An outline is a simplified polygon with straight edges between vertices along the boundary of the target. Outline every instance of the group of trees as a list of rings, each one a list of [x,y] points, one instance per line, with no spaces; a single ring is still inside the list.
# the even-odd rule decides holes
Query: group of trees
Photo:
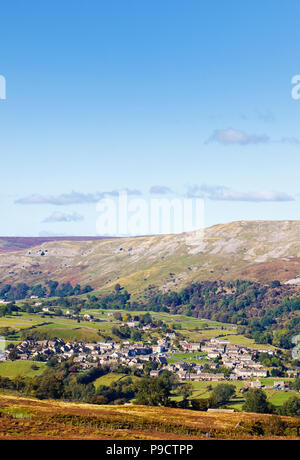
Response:
[[[0,298],[5,300],[13,302],[17,300],[21,300],[35,296],[39,298],[54,297],[65,297],[79,295],[88,293],[92,291],[91,286],[87,285],[82,287],[78,284],[73,287],[70,282],[60,284],[56,281],[48,280],[50,281],[46,281],[45,285],[39,284],[31,286],[24,283],[19,283],[14,286],[10,284],[6,284],[1,286],[0,293]]]
[[[223,322],[237,324],[239,333],[254,339],[256,343],[273,345],[282,348],[289,349],[293,347],[291,338],[299,331],[300,317],[296,314],[300,309],[300,298],[292,286],[283,285],[278,281],[274,281],[267,285],[249,281],[239,280],[227,282],[220,281],[206,281],[194,283],[178,292],[172,291],[163,293],[154,286],[148,286],[147,290],[136,301],[132,301],[130,293],[117,283],[112,292],[101,296],[88,295],[84,303],[84,308],[95,308],[134,311],[142,310],[147,311],[160,311],[210,319]]]
[[[233,384],[223,383],[218,384],[213,388],[209,397],[195,399],[191,398],[192,392],[192,386],[188,383],[180,384],[166,373],[155,379],[145,379],[139,382],[137,389],[136,403],[145,405],[158,406],[156,405],[186,408],[205,411],[209,408],[227,407],[231,399],[235,396],[236,388]],[[242,407],[242,411],[257,413],[273,414],[291,416],[300,416],[300,398],[296,396],[291,396],[282,406],[276,407],[269,402],[264,391],[260,389],[249,389],[245,394],[245,401]],[[182,400],[176,403],[170,397],[174,391],[182,396]]]
[[[79,367],[70,360],[59,364],[53,360],[47,363],[48,365],[46,370],[42,375],[31,378],[25,378],[19,377],[12,379],[0,377],[0,388],[15,390],[27,395],[42,399],[58,399],[74,401],[80,401],[99,404],[112,403],[117,399],[123,399],[124,401],[134,394],[133,390],[130,391],[124,387],[131,385],[131,381],[123,382],[123,388],[113,385],[106,389],[102,387],[96,389],[92,382],[97,378],[100,377],[110,371],[109,367],[101,367],[93,368],[85,372],[79,372]]]
[[[130,302],[130,295],[127,290],[123,288],[118,284],[116,284],[112,293],[101,296],[91,295],[88,296],[88,301],[86,304],[86,308],[101,309],[114,309],[118,310],[123,309],[129,310],[135,308],[135,303],[133,303],[133,308]]]
[[[242,280],[226,282],[220,281],[206,281],[194,283],[178,292],[161,293],[152,286],[145,291],[144,300],[144,308],[155,311],[160,310],[197,317],[205,318],[222,322],[238,324],[239,332],[253,339],[258,343],[265,344],[269,343],[279,347],[288,349],[293,347],[291,339],[299,330],[300,318],[294,314],[300,310],[300,298],[293,287],[282,284],[278,281],[274,281],[268,285]]]
[[[114,313],[114,318],[125,323],[131,321],[139,323],[139,326],[144,326],[150,324],[154,327],[159,328],[163,332],[171,332],[167,324],[160,320],[154,320],[149,312],[147,312],[144,314],[136,315],[132,315],[128,312],[122,315],[119,311]],[[125,324],[119,327],[112,327],[112,333],[118,337],[122,339],[130,339],[134,341],[140,341],[142,338],[142,332],[136,329],[137,328],[132,328]]]
[[[159,406],[169,407],[173,405],[171,401],[171,397],[172,391],[177,385],[174,375],[167,371],[166,371],[158,378],[151,378],[143,379],[137,384],[136,401],[137,404],[155,406]]]
[[[174,406],[205,411],[209,408],[217,408],[223,406],[230,405],[230,400],[235,396],[236,388],[233,384],[223,383],[218,384],[213,388],[209,397],[195,399],[191,398],[192,392],[192,387],[189,383],[181,384],[176,381],[171,375],[165,374],[156,379],[145,379],[139,382],[138,387],[138,392],[136,398],[136,403],[155,406],[159,405],[164,406]],[[300,399],[297,395],[292,396],[281,406],[273,406],[267,399],[266,393],[260,389],[249,389],[245,394],[245,401],[242,407],[242,411],[257,413],[273,414],[291,416],[300,416]],[[175,404],[171,397],[174,391],[182,396],[182,400]],[[294,383],[295,388],[300,388],[300,379],[296,379]]]
[[[132,311],[160,311],[186,315],[237,324],[238,332],[262,344],[272,344],[278,347],[288,349],[293,347],[291,339],[299,331],[300,317],[296,314],[300,308],[300,298],[292,286],[281,285],[279,281],[274,281],[268,285],[241,280],[227,282],[221,281],[206,281],[194,283],[178,292],[172,291],[165,293],[160,292],[155,286],[149,286],[143,295],[133,301],[129,292],[117,283],[110,294],[101,295],[89,294],[92,289],[89,285],[82,288],[78,284],[74,287],[69,283],[58,284],[58,282],[49,280],[44,286],[39,284],[31,287],[21,282],[16,286],[4,285],[0,291],[0,297],[7,300],[26,299],[32,295],[42,298],[45,304],[51,296],[51,304],[74,309],[88,308],[109,309]],[[9,314],[9,306],[1,306],[0,315]],[[77,298],[81,294],[87,294],[86,298]],[[27,310],[32,312],[32,305],[27,305]]]
[[[154,286],[150,285],[136,301],[132,301],[127,290],[116,284],[114,290],[109,294],[98,297],[94,295],[89,296],[85,307],[133,311],[140,310],[169,312],[175,314],[185,314],[189,316],[199,317],[238,325],[239,332],[261,344],[272,344],[279,347],[288,349],[293,347],[291,339],[299,329],[300,319],[295,313],[300,310],[300,298],[292,286],[283,285],[276,280],[267,285],[249,281],[241,280],[227,282],[220,281],[206,281],[194,283],[178,292],[172,291],[164,293]]]
[[[1,305],[0,303],[0,317],[8,316],[13,314],[13,312],[18,311],[18,309],[13,303],[11,304],[5,304]]]
[[[174,374],[168,371],[163,371],[158,378],[149,377],[149,372],[158,366],[148,362],[143,371],[139,370],[135,371],[124,366],[114,369],[114,372],[128,373],[127,377],[120,379],[109,386],[101,385],[96,388],[93,383],[98,378],[113,370],[108,366],[98,367],[82,372],[77,364],[70,360],[59,363],[55,357],[47,363],[47,368],[42,375],[29,378],[18,377],[14,379],[0,377],[0,388],[15,390],[24,394],[42,399],[59,399],[75,401],[81,401],[98,404],[122,404],[134,398],[136,404],[170,407],[183,407],[201,410],[194,400],[189,400],[193,389],[189,383],[181,383]],[[210,402],[210,407],[226,402],[234,392],[234,385],[221,385],[214,389]],[[171,398],[174,394],[183,398],[180,402],[176,402]],[[139,377],[133,380],[132,371]]]
[[[6,377],[0,377],[0,388],[13,390],[42,399],[59,399],[73,401],[81,401],[96,404],[123,404],[133,399],[136,404],[153,406],[174,407],[205,411],[209,408],[227,407],[236,392],[236,387],[229,383],[221,383],[212,388],[209,398],[192,398],[192,384],[179,382],[176,376],[168,371],[163,371],[158,378],[149,377],[150,367],[137,373],[142,377],[133,379],[132,370],[123,366],[117,368],[113,371],[128,374],[109,386],[103,385],[96,387],[93,383],[96,379],[106,374],[112,370],[109,366],[98,367],[82,372],[79,367],[72,359],[60,363],[54,358],[47,363],[47,368],[42,375],[31,378],[17,377],[13,380]],[[245,401],[241,410],[248,412],[294,416],[300,416],[300,398],[296,395],[290,397],[281,407],[276,407],[269,402],[264,391],[260,389],[249,389],[245,394]],[[295,379],[293,384],[295,391],[300,389],[300,379]],[[180,400],[176,402],[172,396],[180,396]]]
[[[300,416],[300,399],[297,395],[292,396],[284,402],[282,406],[276,407],[270,403],[267,399],[266,393],[260,389],[249,389],[247,393],[245,398],[245,402],[242,407],[243,411],[248,412],[260,413],[275,414],[289,416]]]
[[[118,328],[119,327],[114,327],[112,328],[112,332],[113,334],[121,339],[129,339],[135,341],[139,341],[142,339],[142,335],[140,331],[136,330],[135,328],[131,328],[125,325]]]

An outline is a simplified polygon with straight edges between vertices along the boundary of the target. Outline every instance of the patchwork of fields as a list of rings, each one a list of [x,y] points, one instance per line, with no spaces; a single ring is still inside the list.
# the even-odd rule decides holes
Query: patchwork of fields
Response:
[[[29,361],[0,362],[0,377],[5,377],[14,378],[18,376],[27,377],[34,377],[42,374],[46,368],[46,364],[41,362]],[[196,381],[188,382],[192,387],[192,392],[189,398],[193,399],[210,397],[213,389],[219,382]],[[281,391],[275,388],[265,390],[269,401],[276,406],[280,406],[292,396],[299,395],[293,390]],[[97,390],[101,386],[110,386],[116,382],[121,382],[129,376],[124,373],[113,373],[113,372],[102,376],[93,381]],[[244,383],[243,381],[230,381],[236,388],[236,395],[227,403],[227,407],[240,411],[245,400],[245,394],[241,393]],[[272,385],[277,380],[273,378],[258,379],[264,385]],[[185,360],[194,359],[191,355],[198,355],[196,354],[183,354],[177,353],[176,355],[184,356]],[[182,397],[174,393],[172,399],[176,401],[182,400]],[[135,384],[141,379],[135,376],[130,376]],[[282,381],[283,379],[276,379]],[[289,379],[284,379],[286,381]]]
[[[0,318],[0,328],[11,328],[15,332],[6,342],[18,343],[21,339],[21,331],[32,328],[36,331],[46,333],[49,339],[57,337],[68,341],[75,341],[96,342],[108,337],[116,341],[121,341],[113,332],[113,327],[120,326],[121,322],[116,320],[112,315],[116,310],[87,310],[81,312],[95,316],[93,321],[83,321],[79,323],[75,320],[57,316],[53,317],[41,314],[20,313],[16,315]],[[188,316],[151,312],[152,320],[161,320],[175,329],[182,338],[197,342],[214,337],[218,337],[229,340],[233,344],[249,347],[253,349],[260,347],[252,340],[237,334],[237,326],[204,319],[196,319]],[[31,377],[42,374],[46,367],[46,363],[31,361],[8,361],[0,363],[0,376],[14,378],[18,376]],[[192,391],[189,399],[202,398],[208,398],[218,382],[191,381]],[[174,363],[179,360],[199,364],[205,364],[205,353],[199,352],[188,353],[184,352],[176,352],[167,357],[168,363]],[[291,390],[280,391],[274,388],[266,390],[268,400],[276,406],[281,406],[289,397],[297,394]],[[93,383],[97,389],[101,386],[110,387],[113,383],[121,381],[128,376],[124,373],[109,373],[96,379]],[[226,406],[240,411],[245,400],[244,394],[240,391],[245,383],[241,381],[232,381],[236,388],[236,394]],[[274,379],[259,379],[264,385],[273,385]],[[173,393],[172,398],[178,402],[183,397]],[[147,334],[149,338],[157,337],[155,330]],[[134,315],[144,315],[144,311],[136,311]],[[139,377],[133,376],[134,383],[138,381]],[[128,312],[122,311],[123,316]]]
[[[17,315],[9,316],[0,318],[0,328],[9,327],[17,331],[12,341],[16,341],[20,340],[20,330],[34,327],[34,329],[47,334],[48,339],[59,338],[71,341],[83,341],[87,342],[100,341],[108,335],[115,341],[120,341],[120,337],[113,335],[112,328],[121,324],[108,314],[117,310],[82,310],[82,314],[88,313],[93,315],[100,322],[90,321],[80,321],[80,323],[74,320],[56,316],[54,317],[38,314],[21,313]],[[261,345],[255,344],[253,340],[237,334],[236,326],[231,324],[218,322],[205,319],[198,319],[183,315],[175,315],[164,313],[150,312],[154,320],[161,320],[168,324],[172,324],[184,338],[196,342],[214,337],[221,337],[228,340],[233,344],[255,348],[261,348]],[[145,311],[126,312],[122,310],[123,315],[129,313],[139,315],[145,314]],[[264,348],[273,348],[269,345],[264,345]]]

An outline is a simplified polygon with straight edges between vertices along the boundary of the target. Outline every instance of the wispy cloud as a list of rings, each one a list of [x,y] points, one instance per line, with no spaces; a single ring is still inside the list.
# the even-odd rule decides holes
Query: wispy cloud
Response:
[[[111,191],[100,192],[92,193],[82,193],[73,191],[69,193],[57,195],[46,195],[34,194],[15,200],[15,204],[30,205],[36,205],[49,204],[58,206],[80,204],[95,203],[104,198],[110,196],[118,196],[120,190],[113,190]],[[130,195],[141,195],[141,192],[139,190],[125,189],[121,189],[126,191]]]
[[[280,143],[296,145],[300,144],[300,140],[298,138],[294,137],[282,137],[280,141]]]
[[[206,198],[216,201],[241,201],[264,202],[271,202],[294,201],[294,197],[284,192],[269,190],[244,192],[233,190],[232,188],[222,185],[212,185],[202,184],[200,185],[187,185],[185,194],[179,193],[178,196],[184,196],[188,198]],[[126,191],[129,196],[143,195],[141,191],[134,189],[124,189],[120,190],[116,190],[86,194],[74,191],[68,194],[54,195],[43,195],[35,194],[16,200],[15,203],[25,205],[44,205],[48,204],[58,206],[95,203],[104,198],[111,197],[118,197],[121,191]],[[74,213],[55,212],[51,215],[42,221],[45,222],[74,222],[84,219],[80,214]],[[175,193],[172,189],[167,186],[161,185],[156,185],[149,188],[149,193],[155,195],[166,195]]]
[[[206,142],[208,144],[214,142],[224,145],[240,145],[259,144],[272,142],[277,143],[296,145],[300,144],[300,140],[294,136],[287,137],[282,137],[278,140],[272,139],[266,134],[248,134],[245,132],[237,129],[231,128],[226,129],[219,129],[215,130]],[[271,114],[270,116],[270,122],[271,120]],[[263,114],[260,115],[263,117]],[[265,116],[267,117],[267,113]]]
[[[49,216],[42,221],[43,223],[58,222],[74,222],[83,221],[84,219],[85,218],[81,215],[75,212],[71,213],[55,212]]]
[[[57,195],[58,196],[52,195],[47,195],[33,194],[16,200],[15,203],[18,204],[28,205],[37,204],[49,204],[61,206],[62,205],[69,205],[76,204],[97,202],[100,198],[100,194],[86,194],[75,192],[70,192],[72,193]]]
[[[218,201],[236,201],[259,202],[272,202],[295,201],[294,197],[283,192],[273,191],[268,190],[255,192],[241,192],[233,190],[228,187],[220,185],[211,186],[209,185],[203,184],[199,185],[189,186],[187,191],[186,196],[190,198],[207,198],[211,200]]]
[[[166,194],[172,194],[173,192],[169,187],[161,185],[158,185],[150,187],[149,192],[151,194],[165,195]]]
[[[270,138],[265,134],[248,134],[242,131],[231,128],[226,129],[216,129],[206,143],[216,142],[220,144],[227,145],[246,145],[253,144],[266,143],[270,141]]]

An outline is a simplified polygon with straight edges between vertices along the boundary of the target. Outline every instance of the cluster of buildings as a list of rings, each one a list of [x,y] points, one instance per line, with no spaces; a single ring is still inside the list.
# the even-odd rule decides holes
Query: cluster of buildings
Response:
[[[95,322],[99,322],[100,321],[91,314],[76,314],[69,310],[64,311],[66,312],[62,312],[62,316],[66,317],[68,319],[77,320],[79,319],[85,321]],[[54,311],[53,307],[44,307],[39,311],[35,313],[44,315],[42,314],[53,315],[53,317],[56,313]],[[41,302],[37,302],[36,304],[35,302],[35,306],[41,306],[42,304]]]
[[[20,360],[35,360],[47,361],[54,356],[59,362],[73,357],[73,361],[79,364],[84,369],[101,365],[116,365],[120,364],[125,366],[143,370],[147,361],[156,362],[155,370],[150,371],[150,376],[155,377],[159,376],[163,370],[168,370],[177,375],[180,380],[199,380],[215,381],[224,380],[228,378],[234,380],[242,380],[267,377],[269,371],[253,358],[253,354],[248,348],[230,344],[228,340],[213,338],[200,343],[193,343],[186,341],[180,341],[178,349],[173,344],[174,334],[167,334],[165,339],[158,340],[156,344],[149,346],[139,342],[134,343],[127,341],[120,343],[111,341],[94,343],[74,342],[66,342],[62,339],[37,341],[31,340],[26,340],[19,344],[15,349]],[[176,358],[174,354],[180,350],[188,353],[193,352],[198,359],[194,363],[184,359]],[[230,371],[225,374],[220,371],[221,366],[226,368]],[[6,350],[6,358],[9,358],[10,350]]]
[[[235,380],[242,379],[250,379],[254,377],[264,378],[268,376],[268,370],[258,362],[254,360],[252,351],[246,347],[231,344],[228,340],[212,339],[202,347],[202,350],[207,352],[207,357],[214,357],[217,353],[217,357],[221,359],[222,365],[231,371],[230,378]],[[258,350],[263,353],[273,354],[275,352],[268,350]]]
[[[265,390],[273,390],[275,389],[283,391],[287,391],[291,389],[291,381],[285,381],[279,378],[274,379],[274,380],[272,385],[264,385],[258,378],[254,381],[250,381],[244,382],[243,388],[243,392],[244,391],[250,388],[254,388],[259,389],[263,388]]]
[[[177,372],[181,380],[202,380],[215,381],[224,380],[228,377],[218,370],[222,366],[230,371],[229,379],[236,380],[251,379],[255,377],[263,378],[268,376],[268,370],[259,363],[253,360],[252,351],[248,348],[230,344],[228,340],[213,338],[202,343],[190,343],[186,341],[180,342],[180,346],[186,351],[193,352],[200,352],[205,353],[205,357],[201,356],[205,364],[196,364],[190,363],[189,368],[181,369]],[[265,352],[267,350],[260,350]]]
[[[130,367],[134,366],[143,370],[145,361],[155,361],[159,365],[167,364],[167,359],[160,354],[170,347],[170,343],[164,340],[160,341],[157,345],[150,347],[138,342],[133,344],[129,342],[117,343],[112,341],[92,343],[78,342],[66,342],[60,338],[53,340],[25,340],[15,347],[14,350],[17,354],[17,359],[26,360],[47,361],[54,357],[60,362],[64,360],[72,358],[75,363],[79,363],[82,368],[88,368],[103,365],[122,364]],[[11,350],[9,349],[5,351],[5,359],[9,359]]]

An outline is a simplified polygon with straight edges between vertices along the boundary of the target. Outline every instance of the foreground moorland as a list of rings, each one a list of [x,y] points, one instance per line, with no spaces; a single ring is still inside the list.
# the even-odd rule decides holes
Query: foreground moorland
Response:
[[[124,440],[128,439],[145,440],[162,440],[175,439],[179,440],[214,439],[298,439],[297,432],[300,428],[300,419],[296,418],[247,413],[202,412],[179,409],[130,405],[122,406],[101,406],[61,402],[45,400],[41,401],[7,394],[0,394],[0,439],[91,439]]]

